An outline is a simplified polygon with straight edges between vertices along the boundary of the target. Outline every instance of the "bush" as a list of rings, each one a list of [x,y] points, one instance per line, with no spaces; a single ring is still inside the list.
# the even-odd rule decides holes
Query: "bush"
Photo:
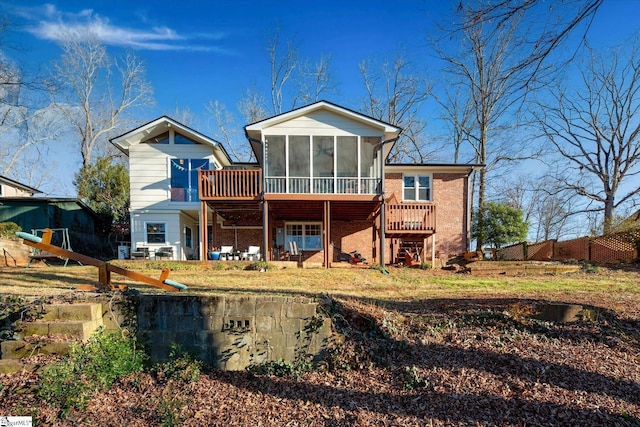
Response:
[[[260,260],[262,261],[257,261],[252,263],[247,266],[247,270],[261,271],[265,271],[274,268],[274,266],[265,261]]]
[[[15,238],[16,236],[16,232],[22,231],[22,228],[13,222],[0,222],[0,238],[6,239]]]
[[[146,354],[138,348],[135,336],[125,329],[121,332],[105,333],[101,328],[85,343],[72,346],[69,354],[61,361],[48,366],[43,371],[37,393],[40,398],[62,408],[64,415],[72,408],[81,409],[85,407],[88,400],[95,392],[108,388],[119,379],[126,375],[136,372],[141,372],[147,359]]]
[[[172,379],[187,383],[197,381],[202,371],[203,363],[190,354],[182,350],[180,346],[173,344],[169,357],[169,361],[158,364],[153,368],[158,379],[163,380],[167,380]]]

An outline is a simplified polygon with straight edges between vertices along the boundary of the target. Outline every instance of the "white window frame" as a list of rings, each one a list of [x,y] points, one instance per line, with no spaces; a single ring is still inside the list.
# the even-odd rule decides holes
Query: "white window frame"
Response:
[[[163,221],[145,221],[144,224],[144,234],[145,242],[148,244],[167,244],[167,222]],[[164,241],[162,242],[150,242],[149,240],[149,236],[148,225],[152,225],[150,224],[160,224],[164,225]],[[151,233],[154,234],[161,234],[159,233]]]
[[[319,251],[323,250],[323,243],[322,234],[323,236],[322,222],[291,221],[293,222],[286,222],[284,228],[284,237],[285,247],[288,248],[289,241],[291,241],[289,232],[289,226],[294,225],[302,225],[302,233],[301,240],[298,246],[300,250],[311,251]],[[307,226],[319,226],[319,246],[310,248],[305,246],[306,240]]]
[[[403,201],[412,202],[429,202],[433,201],[433,181],[432,174],[428,173],[415,173],[411,174],[405,173],[402,176],[402,193]],[[428,192],[428,198],[424,200],[419,198],[419,177],[427,177],[429,181]],[[405,195],[405,189],[410,188],[405,186],[405,177],[414,177],[414,186],[413,188],[415,197],[412,199],[407,199]]]

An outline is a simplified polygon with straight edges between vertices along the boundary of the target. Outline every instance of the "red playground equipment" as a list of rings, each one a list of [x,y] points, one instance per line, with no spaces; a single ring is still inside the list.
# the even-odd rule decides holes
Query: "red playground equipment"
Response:
[[[177,282],[168,279],[170,271],[167,267],[163,269],[158,280],[133,271],[131,271],[91,257],[67,250],[51,244],[52,229],[44,229],[42,238],[25,232],[16,232],[17,236],[23,239],[24,244],[52,254],[64,259],[69,259],[80,262],[85,265],[90,265],[98,268],[98,280],[101,286],[102,290],[114,290],[117,288],[111,284],[111,273],[115,273],[143,283],[163,289],[167,291],[174,292],[187,289],[187,286]]]

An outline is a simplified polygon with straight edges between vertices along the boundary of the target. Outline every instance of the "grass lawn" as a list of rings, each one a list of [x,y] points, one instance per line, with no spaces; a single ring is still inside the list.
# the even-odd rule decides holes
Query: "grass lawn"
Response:
[[[512,298],[558,300],[604,306],[611,309],[634,309],[640,299],[640,273],[630,270],[598,268],[595,272],[584,272],[508,276],[506,275],[478,276],[441,270],[426,270],[389,267],[389,274],[382,274],[379,270],[364,268],[307,269],[290,268],[269,270],[265,272],[244,270],[245,264],[220,263],[132,262],[115,261],[116,265],[153,277],[159,277],[162,266],[171,268],[170,278],[188,286],[187,294],[252,293],[300,294],[311,296],[326,294],[338,297],[364,299],[371,302],[418,301],[427,299],[490,298]],[[0,267],[0,286],[3,293],[27,295],[54,295],[74,290],[78,285],[97,284],[98,276],[97,268],[84,266],[47,267],[40,265],[33,267]],[[161,293],[165,291],[133,281],[117,274],[112,274],[113,285],[124,285],[147,293]]]
[[[118,380],[113,386],[92,396],[86,407],[63,414],[59,408],[37,397],[33,390],[40,380],[38,372],[0,376],[0,414],[33,416],[38,425],[116,425],[245,426],[249,425],[372,426],[639,426],[640,418],[640,270],[598,268],[562,274],[476,276],[445,271],[391,268],[388,275],[372,269],[285,269],[262,272],[244,270],[225,264],[122,262],[117,265],[158,278],[163,265],[172,268],[170,278],[190,287],[184,294],[255,293],[298,294],[310,296],[329,295],[335,305],[334,328],[344,337],[327,350],[327,358],[312,370],[284,376],[205,370],[194,382],[162,377],[150,370]],[[79,285],[96,284],[98,270],[90,266],[0,268],[0,293],[5,294],[67,296]],[[564,323],[539,320],[530,315],[539,302],[577,303],[600,308],[597,316]],[[112,275],[112,281],[149,294],[165,292]]]

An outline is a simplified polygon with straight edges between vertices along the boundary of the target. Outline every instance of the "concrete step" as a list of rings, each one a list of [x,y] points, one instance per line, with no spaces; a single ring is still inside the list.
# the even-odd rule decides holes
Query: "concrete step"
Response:
[[[26,363],[22,361],[13,359],[2,359],[0,362],[0,374],[8,374],[22,371],[23,370],[29,371],[33,371],[37,369],[37,365],[33,363]]]
[[[45,313],[41,320],[60,320],[81,321],[101,319],[102,317],[102,304],[98,303],[77,303],[75,304],[50,304],[44,306]]]
[[[71,345],[71,341],[46,342],[34,343],[18,340],[14,341],[5,341],[0,343],[0,347],[3,361],[9,359],[15,360],[40,355],[51,355],[49,354],[63,355],[68,354]]]
[[[32,322],[24,322],[21,336],[31,336],[65,335],[86,341],[96,329],[102,325],[102,319],[78,321],[55,320],[51,321],[39,320]]]

